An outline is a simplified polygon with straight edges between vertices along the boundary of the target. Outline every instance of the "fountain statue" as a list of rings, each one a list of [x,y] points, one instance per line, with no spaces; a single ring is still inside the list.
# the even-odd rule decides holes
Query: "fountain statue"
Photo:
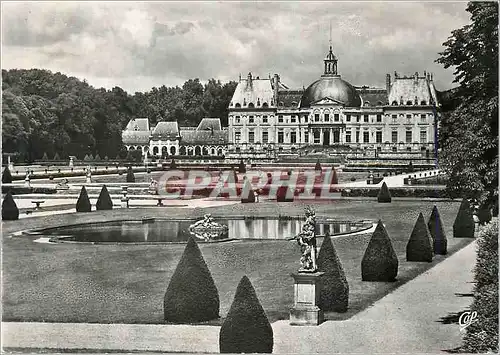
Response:
[[[189,230],[191,234],[198,238],[203,240],[208,241],[212,239],[217,239],[223,236],[227,236],[228,228],[227,226],[218,223],[213,220],[212,214],[205,214],[203,218],[189,226]]]
[[[296,237],[299,245],[301,246],[302,256],[300,260],[301,264],[301,269],[300,267],[299,272],[304,273],[313,273],[317,271],[317,248],[316,243],[317,243],[315,230],[316,226],[316,219],[315,212],[311,207],[306,207],[305,212],[306,216],[306,220],[302,228],[302,230]]]
[[[150,184],[148,190],[149,194],[158,195],[158,181],[152,178],[151,177]]]

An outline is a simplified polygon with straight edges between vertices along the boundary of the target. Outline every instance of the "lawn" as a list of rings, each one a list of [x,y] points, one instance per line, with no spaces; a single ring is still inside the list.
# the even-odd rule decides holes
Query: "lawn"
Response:
[[[144,216],[199,217],[208,212],[216,216],[235,216],[248,215],[261,216],[294,215],[302,214],[305,203],[287,203],[264,202],[256,204],[238,204],[222,207],[202,209],[155,208],[103,211],[98,213],[62,215],[3,222],[3,321],[16,321],[131,323],[163,323],[163,295],[185,245],[86,245],[64,244],[52,245],[36,243],[28,236],[4,238],[19,229],[48,227],[59,225],[128,218],[139,219]],[[313,203],[318,215],[344,220],[383,219],[399,259],[398,281],[393,283],[373,283],[361,281],[361,260],[369,239],[369,235],[334,238],[333,242],[344,267],[350,287],[349,310],[346,314],[327,313],[326,319],[345,319],[365,308],[392,290],[444,259],[437,255],[432,263],[409,263],[405,261],[406,244],[419,212],[423,212],[427,220],[434,203],[427,201],[394,199],[391,204],[378,204],[375,199],[353,200],[346,199]],[[228,313],[238,282],[246,274],[253,284],[270,321],[288,318],[289,309],[293,304],[293,280],[290,274],[298,269],[300,252],[296,242],[265,240],[201,244],[200,247],[220,294],[221,318]],[[448,237],[449,251],[453,253],[469,243],[471,239],[453,239],[452,225],[459,206],[458,202],[436,202]]]

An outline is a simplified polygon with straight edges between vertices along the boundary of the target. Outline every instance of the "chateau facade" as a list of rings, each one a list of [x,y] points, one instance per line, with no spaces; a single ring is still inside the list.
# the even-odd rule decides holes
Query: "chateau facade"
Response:
[[[282,83],[278,74],[264,79],[248,74],[247,78],[240,78],[228,108],[228,127],[223,129],[219,118],[203,118],[197,127],[179,127],[177,122],[160,122],[152,129],[147,118],[132,119],[122,133],[122,140],[128,150],[141,150],[143,155],[147,152],[152,156],[212,156],[236,159],[276,159],[281,154],[299,154],[302,148],[318,147],[336,149],[344,154],[354,151],[376,156],[380,152],[399,154],[420,154],[430,157],[435,151],[439,118],[439,104],[432,74],[427,73],[404,76],[386,74],[386,88],[356,87],[342,79],[338,71],[338,61],[331,47],[324,61],[324,70],[320,78],[303,90],[292,90]]]
[[[347,150],[351,148],[381,152],[422,152],[427,155],[434,151],[434,146],[437,129],[439,104],[432,75],[427,73],[401,77],[395,72],[392,83],[390,74],[386,74],[386,88],[355,87],[342,79],[337,70],[338,61],[331,47],[324,61],[324,74],[304,90],[292,90],[282,83],[278,74],[263,80],[249,73],[246,79],[240,79],[229,106],[228,152],[231,156],[254,157],[269,157],[281,153],[293,153],[306,146],[338,147]]]

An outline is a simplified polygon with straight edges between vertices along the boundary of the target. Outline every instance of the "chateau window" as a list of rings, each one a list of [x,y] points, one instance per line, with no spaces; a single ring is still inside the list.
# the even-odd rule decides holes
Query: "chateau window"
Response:
[[[376,143],[382,143],[382,131],[377,131],[376,134]]]
[[[254,143],[255,141],[255,132],[251,131],[250,131],[248,135],[248,139],[249,143]]]
[[[315,114],[314,117],[315,122],[319,122],[320,118],[320,115],[319,114]]]
[[[249,123],[253,124],[254,122],[254,116],[249,116]]]
[[[411,152],[411,147],[408,147],[406,148],[408,152]]]
[[[360,143],[360,131],[356,131],[356,142],[359,143]]]
[[[254,104],[253,103],[249,103],[248,106],[250,108],[254,108]]]
[[[382,122],[382,115],[381,114],[377,114],[376,122],[380,122],[378,123]]]
[[[427,104],[425,100],[422,100],[421,103],[421,105],[426,105]]]
[[[293,130],[290,134],[290,143],[295,144],[297,139],[296,140],[297,136],[296,138],[296,132],[294,131]]]
[[[236,116],[236,123],[239,124],[240,122],[240,116]]]
[[[309,143],[309,134],[310,133],[306,132],[304,134],[304,143]]]
[[[278,123],[283,123],[283,115],[279,115],[278,118]]]
[[[364,132],[363,133],[363,142],[365,143],[369,143],[369,133],[370,132],[366,131]]]
[[[263,123],[267,124],[268,122],[268,116],[263,116],[262,123]]]
[[[407,101],[406,105],[407,104],[408,105],[412,105],[412,101],[411,100]]]
[[[315,130],[314,133],[314,142],[315,144],[319,144],[320,142],[320,132],[319,130]]]
[[[240,108],[241,106],[241,104],[240,103],[236,103],[235,106],[236,108]]]
[[[369,122],[369,115],[364,115],[364,121],[365,123]]]
[[[397,152],[397,146],[393,146],[395,147],[392,147],[392,152]]]
[[[412,130],[407,130],[406,133],[406,143],[411,143],[412,141]]]
[[[397,106],[398,104],[396,100],[395,99],[392,103],[393,106]]]
[[[426,129],[422,129],[420,132],[420,143],[427,143],[427,131]]]
[[[406,115],[407,123],[411,123],[411,121],[412,115],[410,114],[408,114]]]
[[[351,121],[351,115],[347,114],[346,117],[346,121],[349,122]]]
[[[241,132],[237,131],[235,133],[235,142],[238,143],[241,141]]]
[[[350,131],[346,131],[346,137],[345,135],[346,143],[351,143],[351,133]]]
[[[392,117],[392,123],[396,123],[397,119],[397,115],[395,114],[394,114],[390,117]]]
[[[293,115],[291,117],[291,123],[295,123],[296,121],[296,117],[297,116]]]
[[[421,117],[421,122],[424,123],[426,122],[426,114],[422,114],[420,115]]]
[[[325,122],[329,122],[329,115],[330,114],[326,113],[325,112],[324,117]]]
[[[337,122],[339,121],[339,114],[334,114],[334,121]]]
[[[262,134],[262,143],[268,143],[268,133],[267,131],[263,131]]]
[[[278,131],[278,143],[284,143],[284,132],[282,131]]]
[[[392,143],[397,143],[398,139],[398,134],[397,130],[393,130],[391,135],[392,139]]]
[[[356,122],[358,122],[359,124],[360,120],[360,115],[356,115]]]

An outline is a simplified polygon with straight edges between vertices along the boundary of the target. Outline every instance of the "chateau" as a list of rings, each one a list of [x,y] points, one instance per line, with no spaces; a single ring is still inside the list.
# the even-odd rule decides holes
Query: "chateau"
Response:
[[[420,152],[428,157],[434,150],[438,126],[439,104],[432,74],[425,72],[421,75],[401,76],[394,72],[393,78],[386,74],[386,88],[356,87],[342,79],[338,71],[338,61],[331,46],[323,62],[323,74],[304,90],[292,90],[282,83],[278,74],[262,79],[249,73],[247,78],[240,78],[229,106],[229,128],[221,128],[220,120],[204,118],[198,127],[179,129],[176,122],[161,122],[150,132],[147,119],[132,120],[123,133],[123,141],[128,149],[139,147],[153,155],[223,155],[230,158],[275,159],[281,154],[298,154],[303,148],[312,147],[340,150],[347,153],[352,150],[376,155],[381,152],[412,153]]]

